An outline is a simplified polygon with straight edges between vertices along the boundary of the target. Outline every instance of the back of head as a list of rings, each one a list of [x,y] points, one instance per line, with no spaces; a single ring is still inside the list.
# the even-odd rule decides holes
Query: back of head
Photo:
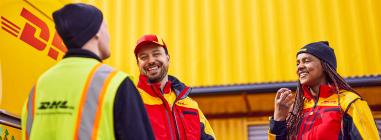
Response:
[[[64,43],[68,49],[80,48],[93,37],[97,34],[101,26],[103,20],[103,16],[101,11],[95,7],[91,5],[80,3],[73,4],[68,4],[53,13],[53,18],[55,23],[55,27],[58,33],[61,37]]]

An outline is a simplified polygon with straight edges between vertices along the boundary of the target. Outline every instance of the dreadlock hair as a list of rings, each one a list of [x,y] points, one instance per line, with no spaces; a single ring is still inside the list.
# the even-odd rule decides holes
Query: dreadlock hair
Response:
[[[297,135],[298,135],[299,127],[302,121],[303,117],[303,113],[304,103],[305,99],[301,83],[298,81],[296,92],[296,94],[295,101],[289,114],[286,121],[287,121],[287,139],[296,139]],[[352,92],[360,96],[336,71],[335,69],[326,62],[325,61],[320,59],[325,75],[327,79],[328,83],[336,88],[336,94],[340,94],[340,90],[344,90]],[[341,128],[342,126],[341,132],[343,135],[343,122],[341,118]],[[338,96],[338,106],[340,106],[340,96]],[[341,111],[343,117],[344,113],[341,109]]]

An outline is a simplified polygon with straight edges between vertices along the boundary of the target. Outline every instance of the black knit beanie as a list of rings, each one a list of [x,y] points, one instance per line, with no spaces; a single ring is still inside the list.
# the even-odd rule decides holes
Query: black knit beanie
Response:
[[[329,45],[328,41],[321,41],[312,43],[306,45],[297,52],[297,56],[298,55],[302,53],[308,53],[326,62],[332,67],[336,70],[337,69],[337,65],[336,58],[334,51]]]
[[[58,33],[61,37],[64,43],[68,49],[80,48],[93,37],[97,34],[99,30],[103,20],[103,16],[101,11],[95,7],[91,5],[80,3],[74,4],[68,4],[53,13],[53,18],[55,23],[55,27]]]

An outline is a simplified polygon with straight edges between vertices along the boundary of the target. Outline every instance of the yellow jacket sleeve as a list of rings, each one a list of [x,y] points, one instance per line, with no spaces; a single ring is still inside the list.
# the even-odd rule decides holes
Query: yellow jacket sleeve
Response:
[[[212,128],[208,121],[200,109],[198,107],[199,116],[200,116],[201,132],[201,140],[215,140],[216,138]]]
[[[269,129],[268,134],[268,140],[276,140],[276,135],[271,133]]]
[[[379,136],[377,127],[371,111],[366,101],[359,99],[357,99],[352,102],[346,110],[346,114],[348,114],[351,118],[353,122],[348,126],[350,129],[349,135],[351,138],[369,140],[379,140],[380,138]]]

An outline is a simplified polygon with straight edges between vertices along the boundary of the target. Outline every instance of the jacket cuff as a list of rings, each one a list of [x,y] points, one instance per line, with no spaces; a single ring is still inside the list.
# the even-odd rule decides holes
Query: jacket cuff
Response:
[[[281,136],[286,135],[287,128],[287,124],[286,121],[276,121],[272,118],[274,117],[271,117],[270,122],[270,131],[273,135],[274,134],[278,136]]]

